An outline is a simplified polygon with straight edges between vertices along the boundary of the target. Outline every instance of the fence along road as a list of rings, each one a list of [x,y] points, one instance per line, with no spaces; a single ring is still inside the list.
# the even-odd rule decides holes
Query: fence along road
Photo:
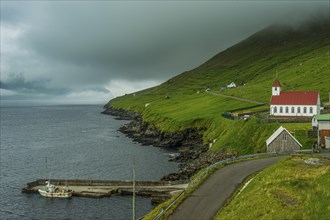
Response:
[[[243,182],[245,178],[254,173],[261,170],[284,158],[282,157],[271,157],[261,159],[244,161],[228,165],[218,170],[207,178],[185,201],[176,208],[173,214],[167,219],[174,220],[186,220],[184,219],[194,220],[213,219],[218,210],[224,205],[226,201],[235,191],[239,185]]]

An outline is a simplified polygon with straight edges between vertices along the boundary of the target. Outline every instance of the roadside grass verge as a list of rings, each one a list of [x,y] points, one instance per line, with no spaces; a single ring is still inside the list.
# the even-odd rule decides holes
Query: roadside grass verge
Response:
[[[330,219],[330,205],[329,201],[330,195],[329,186],[330,182],[330,160],[326,158],[320,158],[322,163],[318,165],[305,164],[303,160],[291,159],[286,159],[275,164],[258,173],[245,189],[238,195],[236,194],[229,204],[218,212],[217,219],[295,219]],[[305,155],[304,159],[309,158]]]
[[[197,181],[196,181],[194,185],[184,192],[184,195],[176,201],[176,202],[170,209],[166,211],[160,219],[167,219],[182,202],[203,183],[204,180],[208,178],[208,176],[215,172],[218,169],[230,163],[226,163],[215,167],[210,170],[201,178]],[[156,216],[172,202],[179,197],[181,193],[179,193],[175,195],[169,200],[160,204],[156,207],[149,213],[145,216],[144,216],[143,220],[151,220],[155,219]],[[191,178],[191,182],[204,172],[207,168],[205,168],[201,170]]]

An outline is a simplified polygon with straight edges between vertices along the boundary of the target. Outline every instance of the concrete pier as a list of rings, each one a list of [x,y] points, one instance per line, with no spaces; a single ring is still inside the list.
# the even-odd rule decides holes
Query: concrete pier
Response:
[[[124,181],[102,180],[73,180],[55,179],[51,179],[50,182],[58,187],[67,185],[71,189],[73,190],[73,196],[87,197],[98,198],[105,197],[109,197],[112,195],[131,195],[132,193],[133,181]],[[151,196],[154,202],[161,202],[157,200],[162,200],[170,198],[173,193],[179,192],[183,190],[187,187],[187,184],[182,182],[158,181],[135,181],[136,188],[135,195],[146,196]],[[38,193],[38,189],[43,188],[45,184],[46,179],[36,179],[38,180],[28,183],[22,190],[23,193]]]

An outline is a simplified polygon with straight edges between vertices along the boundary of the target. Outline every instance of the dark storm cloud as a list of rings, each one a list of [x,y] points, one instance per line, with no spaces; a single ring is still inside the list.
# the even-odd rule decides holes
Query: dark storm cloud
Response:
[[[13,23],[17,23],[21,22],[22,19],[24,19],[24,12],[22,6],[26,4],[23,2],[17,2],[13,1],[9,3],[11,4],[7,4],[7,2],[2,1],[1,4],[1,20],[2,22]]]
[[[85,88],[102,88],[112,86],[111,81],[116,80],[121,80],[128,85],[121,85],[123,89],[131,83],[147,80],[160,82],[189,69],[196,67],[214,55],[259,30],[274,23],[294,25],[298,26],[305,20],[323,17],[329,18],[329,1],[323,1],[147,1],[71,1],[67,2],[59,1],[30,1],[23,4],[7,2],[1,3],[1,23],[7,25],[8,30],[13,29],[7,39],[12,47],[1,53],[4,57],[4,73],[6,77],[0,81],[8,85],[9,72],[24,72],[25,82],[32,83],[34,88],[41,91],[50,85],[50,91],[65,88],[69,91]],[[17,35],[15,30],[20,30]],[[37,84],[42,85],[39,89]]]
[[[51,80],[39,79],[38,79],[31,81],[27,81],[22,73],[18,74],[12,73],[5,82],[0,81],[0,89],[11,90],[26,94],[35,94],[56,95],[62,95],[67,94],[71,91],[67,88],[53,88],[49,86]]]
[[[288,23],[299,22],[308,16],[308,7],[319,9],[313,5],[324,4],[324,2],[302,2],[298,3],[294,2],[219,2],[213,1],[211,2],[93,2],[54,2],[43,5],[38,5],[39,10],[45,10],[45,18],[35,17],[33,21],[36,25],[30,29],[24,43],[39,53],[49,57],[82,66],[88,65],[113,69],[123,77],[140,79],[152,77],[164,79],[183,70],[200,64],[195,61],[201,60],[201,56],[207,58],[246,36],[274,22],[283,22]],[[185,55],[193,52],[195,56],[184,59]],[[118,77],[114,74],[104,73],[109,77]],[[178,65],[177,59],[181,59],[181,69]]]

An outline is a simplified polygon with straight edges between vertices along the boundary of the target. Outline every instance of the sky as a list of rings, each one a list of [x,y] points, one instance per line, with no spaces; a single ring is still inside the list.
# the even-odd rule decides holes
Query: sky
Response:
[[[268,1],[251,1],[247,0],[237,1],[119,1],[73,1],[13,1],[1,0],[1,60],[0,91],[1,101],[22,102],[42,102],[68,104],[104,104],[112,98],[157,85],[183,72],[197,67],[218,53],[260,30],[272,24],[296,25],[306,20],[312,19],[321,14],[329,17],[329,1],[288,1],[284,0]]]

